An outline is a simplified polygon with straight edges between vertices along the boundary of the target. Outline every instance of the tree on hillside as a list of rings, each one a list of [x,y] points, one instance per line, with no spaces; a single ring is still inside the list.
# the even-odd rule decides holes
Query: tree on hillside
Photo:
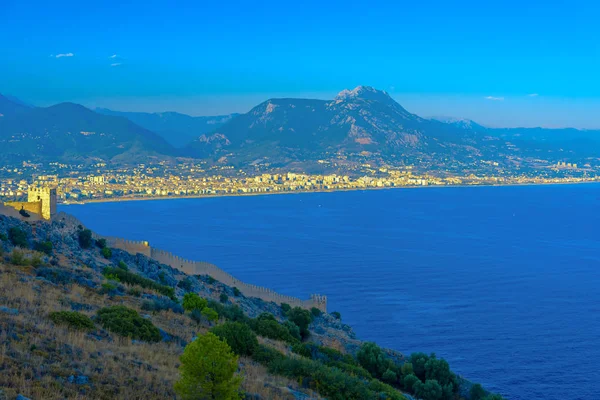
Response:
[[[183,303],[182,303],[184,310],[188,311],[192,311],[197,310],[202,311],[206,307],[208,303],[206,299],[200,297],[195,293],[188,292],[184,295],[183,299]]]
[[[180,359],[181,363],[180,369],[181,379],[173,386],[176,392],[183,400],[236,400],[241,398],[240,389],[241,377],[234,375],[238,368],[237,358],[232,352],[229,346],[215,335],[209,332],[187,345]]]
[[[303,309],[299,307],[295,307],[287,313],[288,319],[299,327],[301,335],[303,339],[307,338],[310,334],[308,328],[312,320],[312,314],[307,310]]]

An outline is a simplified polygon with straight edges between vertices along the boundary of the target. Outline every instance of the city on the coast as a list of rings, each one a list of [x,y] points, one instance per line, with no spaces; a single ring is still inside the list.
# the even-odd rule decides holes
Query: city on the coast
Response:
[[[364,164],[350,171],[327,174],[313,174],[293,172],[270,172],[254,173],[236,169],[232,166],[208,167],[202,163],[184,163],[172,164],[164,163],[114,167],[101,163],[86,167],[73,166],[57,163],[50,165],[24,163],[22,168],[4,168],[0,175],[0,199],[7,201],[25,200],[30,186],[40,186],[57,187],[57,201],[64,204],[97,201],[236,195],[371,189],[386,188],[466,185],[558,184],[592,182],[600,180],[594,170],[588,167],[578,168],[577,164],[559,162],[543,169],[518,175],[507,174],[498,176],[489,174],[443,175],[437,172],[421,172],[412,166],[392,167],[380,167]]]

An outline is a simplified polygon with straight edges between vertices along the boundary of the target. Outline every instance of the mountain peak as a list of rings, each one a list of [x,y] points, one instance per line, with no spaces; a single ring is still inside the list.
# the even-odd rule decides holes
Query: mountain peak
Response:
[[[337,101],[346,101],[358,99],[367,100],[389,102],[393,100],[387,92],[379,90],[369,86],[358,86],[352,90],[345,89],[338,94],[335,99]]]

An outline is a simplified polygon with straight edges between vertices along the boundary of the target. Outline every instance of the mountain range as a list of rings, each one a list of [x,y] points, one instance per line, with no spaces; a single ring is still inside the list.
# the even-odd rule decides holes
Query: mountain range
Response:
[[[267,100],[246,113],[211,117],[194,117],[177,113],[136,113],[97,109],[93,111],[77,104],[65,103],[45,108],[33,107],[0,95],[0,144],[3,148],[1,159],[100,159],[120,161],[175,157],[203,158],[212,162],[245,167],[260,164],[276,167],[298,166],[305,169],[319,161],[340,166],[359,163],[380,164],[409,164],[432,170],[477,171],[482,162],[493,162],[500,168],[521,168],[541,162],[569,161],[583,163],[600,158],[600,131],[530,128],[497,129],[485,127],[472,121],[443,118],[423,118],[407,111],[386,93],[367,86],[360,86],[352,90],[343,90],[332,100],[297,99],[289,98]]]
[[[138,112],[125,112],[115,111],[104,108],[96,108],[95,111],[100,114],[124,117],[144,128],[154,132],[165,138],[170,144],[178,148],[186,145],[195,139],[218,128],[239,114],[232,114],[219,116],[195,117],[175,112],[150,113]]]

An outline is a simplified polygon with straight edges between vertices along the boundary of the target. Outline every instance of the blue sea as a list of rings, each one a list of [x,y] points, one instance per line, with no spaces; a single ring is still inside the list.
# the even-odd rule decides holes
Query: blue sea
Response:
[[[407,353],[418,351],[433,352],[448,360],[454,371],[512,400],[600,399],[600,184],[543,186],[430,188],[126,202],[62,206],[62,210],[73,214],[98,233],[148,241],[153,246],[171,251],[184,257],[212,262],[246,282],[273,288],[281,293],[306,298],[313,292],[328,295],[329,311],[339,310],[344,321],[353,326],[359,338]]]

